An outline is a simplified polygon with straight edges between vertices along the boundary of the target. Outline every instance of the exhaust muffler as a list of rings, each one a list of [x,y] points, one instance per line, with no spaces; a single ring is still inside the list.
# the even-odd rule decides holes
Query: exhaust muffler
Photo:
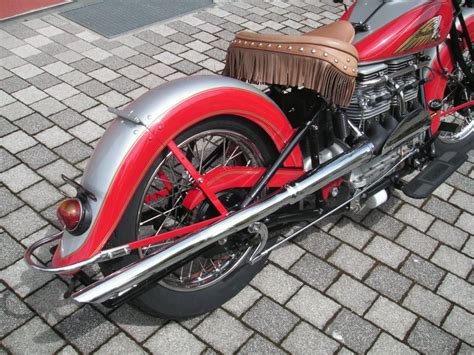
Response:
[[[72,295],[73,300],[82,303],[100,303],[123,296],[148,279],[168,269],[174,265],[190,257],[210,245],[218,241],[246,228],[252,224],[259,221],[277,211],[285,205],[296,203],[305,197],[316,192],[334,180],[345,175],[359,165],[371,159],[374,148],[373,143],[365,142],[334,159],[311,171],[303,177],[283,188],[278,192],[224,218],[200,231],[193,233],[180,242],[162,251],[156,252],[143,259],[138,260],[131,264],[84,288]]]

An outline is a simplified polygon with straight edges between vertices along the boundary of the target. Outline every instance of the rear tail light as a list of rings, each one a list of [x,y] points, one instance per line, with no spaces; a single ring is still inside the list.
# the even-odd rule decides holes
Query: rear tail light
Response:
[[[58,206],[57,211],[57,216],[59,220],[65,229],[70,232],[82,233],[88,226],[86,215],[87,215],[86,207],[82,201],[78,198],[70,198],[65,200]]]

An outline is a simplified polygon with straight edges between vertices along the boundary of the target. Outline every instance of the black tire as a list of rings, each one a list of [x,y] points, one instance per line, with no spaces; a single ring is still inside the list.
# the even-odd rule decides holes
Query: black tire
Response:
[[[209,287],[189,292],[173,290],[158,283],[153,287],[130,302],[132,304],[147,313],[165,319],[172,319],[176,320],[194,317],[211,311],[218,307],[234,296],[249,283],[252,279],[262,268],[266,260],[264,257],[259,263],[251,265],[245,261],[228,275]],[[257,146],[266,165],[275,158],[276,150],[270,140],[261,129],[250,122],[237,117],[224,116],[205,121],[190,128],[174,140],[178,144],[201,132],[214,129],[226,129],[246,136]],[[118,246],[136,240],[137,227],[136,226],[137,216],[147,184],[163,158],[163,154],[154,163],[139,186],[124,214],[116,230],[108,243],[108,247]],[[138,258],[137,254],[100,264],[102,272],[107,275],[127,265]]]

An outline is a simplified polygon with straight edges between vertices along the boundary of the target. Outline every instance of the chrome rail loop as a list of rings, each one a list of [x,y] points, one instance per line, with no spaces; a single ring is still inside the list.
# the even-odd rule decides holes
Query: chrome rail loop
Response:
[[[33,260],[33,253],[39,248],[47,244],[60,240],[64,231],[62,231],[52,235],[41,239],[29,246],[26,250],[24,258],[29,267],[39,271],[58,274],[76,271],[81,268],[97,262],[105,261],[124,256],[130,254],[131,250],[128,246],[122,246],[104,250],[90,258],[76,263],[61,267],[48,267],[39,264]]]
[[[313,170],[298,180],[286,186],[274,194],[263,199],[212,224],[203,230],[191,234],[182,241],[160,252],[156,252],[145,258],[137,261],[80,290],[71,296],[78,303],[100,303],[123,295],[149,278],[197,253],[204,248],[261,220],[288,204],[294,204],[307,196],[316,192],[336,179],[345,175],[359,165],[370,160],[373,156],[374,146],[371,142],[365,142],[351,150]]]

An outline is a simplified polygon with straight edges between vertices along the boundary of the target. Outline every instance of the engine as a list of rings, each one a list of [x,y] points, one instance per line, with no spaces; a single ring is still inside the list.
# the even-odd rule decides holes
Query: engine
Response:
[[[417,78],[413,65],[417,63],[415,56],[408,56],[383,63],[373,64],[360,67],[355,91],[349,107],[346,112],[347,117],[362,128],[365,126],[367,120],[380,118],[380,115],[390,113],[396,117],[401,115],[400,109],[401,99],[400,95],[392,95],[397,88],[405,88],[400,92],[405,104],[410,105],[416,98],[418,93]],[[383,80],[384,76],[392,78],[388,80]],[[373,83],[380,81],[377,85]]]

